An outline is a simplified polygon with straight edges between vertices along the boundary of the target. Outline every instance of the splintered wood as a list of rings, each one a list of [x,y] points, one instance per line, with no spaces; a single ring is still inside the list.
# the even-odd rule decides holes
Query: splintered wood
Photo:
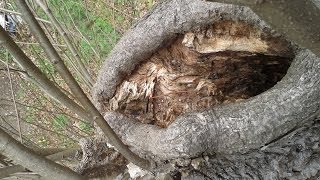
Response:
[[[265,35],[250,25],[240,22],[224,21],[206,28],[197,32],[190,32],[180,36],[170,46],[162,48],[149,59],[136,68],[136,70],[119,85],[114,96],[109,102],[109,110],[119,111],[127,115],[135,118],[144,123],[148,123],[155,124],[161,127],[166,127],[176,119],[180,114],[188,112],[202,110],[206,108],[225,103],[233,103],[260,94],[275,85],[286,73],[291,61],[288,45],[284,40],[279,40]]]

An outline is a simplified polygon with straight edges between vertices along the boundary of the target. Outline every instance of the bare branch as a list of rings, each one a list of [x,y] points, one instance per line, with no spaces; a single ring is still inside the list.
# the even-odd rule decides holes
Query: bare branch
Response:
[[[0,11],[3,12],[9,13],[21,16],[21,13],[20,13],[6,9],[2,8],[0,8]],[[44,23],[51,24],[51,22],[40,18],[36,17],[37,20],[43,22]]]
[[[3,121],[4,124],[6,124],[6,126],[0,124],[0,128],[1,128],[10,134],[15,136],[18,137],[19,137],[19,133],[18,130],[17,130],[0,115],[0,120]],[[32,147],[37,147],[37,145],[28,139],[29,138],[24,137],[23,136],[24,144],[29,146]]]
[[[25,73],[27,72],[17,69],[13,68],[10,68],[8,69],[12,72]],[[0,71],[6,71],[8,70],[4,68],[0,68]]]
[[[17,101],[16,104],[21,107],[30,108],[40,111],[48,113],[53,115],[54,114],[62,114],[69,117],[70,118],[71,118],[84,123],[86,123],[89,121],[85,121],[79,118],[69,114],[65,112],[64,112],[62,108],[55,105],[49,100],[47,100],[51,102],[53,106],[58,110],[60,111],[51,111],[38,106],[31,105],[22,103],[22,102]],[[0,98],[0,100],[2,100],[7,102],[9,103],[4,105],[12,106],[13,104],[12,105],[12,100],[4,98]]]
[[[111,6],[107,1],[105,1],[105,5],[121,14],[122,15],[127,17],[131,20],[136,20],[138,19],[134,17],[129,14],[122,11],[118,9],[114,6],[114,2]]]
[[[81,107],[80,111],[82,116],[86,119],[94,120],[106,135],[109,139],[111,144],[115,146],[120,153],[130,161],[141,167],[145,169],[150,169],[150,162],[146,160],[141,158],[132,152],[120,139],[108,124],[103,117],[83,91],[79,85],[66,67],[57,53],[52,46],[50,42],[35,19],[32,13],[28,7],[25,1],[19,0],[17,4],[29,25],[30,29],[31,29],[38,39],[39,43],[44,47],[53,63],[56,67],[59,73],[64,79],[70,88],[71,91],[89,113],[81,113],[85,111]],[[29,69],[33,75],[31,76],[37,77],[37,80],[45,87],[50,87],[54,89],[45,89],[55,98],[63,102],[66,107],[70,107],[66,104],[72,105],[71,109],[76,113],[80,113],[75,109],[79,107],[55,86],[45,77],[22,51],[17,46],[1,27],[0,38],[0,42],[2,41],[3,44],[19,62],[23,67]]]
[[[81,32],[76,24],[73,19],[68,9],[66,9],[66,11],[75,28],[79,33],[81,37],[79,38],[81,38],[87,43],[94,53],[97,59],[100,59],[100,57],[96,50],[94,48],[91,44],[87,37]],[[62,3],[64,3],[65,7],[66,5],[64,1],[63,0]]]
[[[86,82],[87,81],[92,85],[94,82],[92,78],[87,70],[80,57],[79,54],[72,43],[69,37],[62,26],[60,24],[56,18],[54,16],[51,11],[52,10],[39,0],[36,0],[36,2],[44,11],[48,16],[50,20],[51,20],[53,24],[57,29],[59,33],[63,38],[66,44],[73,55],[74,60],[77,64],[80,69],[80,77],[84,76],[83,79],[84,77]]]
[[[39,45],[39,43],[35,43],[25,42],[16,42],[16,44],[29,45]],[[68,47],[66,45],[58,44],[51,44],[54,46],[63,47]]]
[[[67,69],[59,55],[51,43],[39,24],[34,17],[33,13],[32,12],[25,1],[21,0],[16,2],[17,5],[23,15],[24,20],[26,21],[31,31],[47,55],[50,61],[52,62],[56,69],[65,81],[75,96],[82,93],[79,92],[80,87],[72,76],[72,75],[68,69]],[[87,81],[84,77],[84,82],[87,83],[88,87],[90,88],[92,87],[92,83]],[[82,97],[77,97],[77,99],[81,98]]]
[[[79,149],[80,148],[70,148],[72,149],[68,149],[61,151],[61,150],[52,154],[46,156],[46,158],[52,161],[58,161],[74,155]],[[0,169],[0,178],[4,178],[9,176],[12,174],[19,172],[26,171],[26,170],[27,169],[20,165],[15,165],[6,167]],[[45,150],[47,149],[43,149],[41,150]]]
[[[8,49],[8,50],[14,58],[14,59],[28,74],[28,75],[32,77],[33,82],[36,82],[39,87],[51,97],[55,100],[59,102],[67,107],[77,114],[85,119],[91,119],[91,116],[80,106],[72,100],[67,96],[48,79],[34,64],[23,52],[14,42],[10,37],[4,30],[1,26],[0,29],[0,45],[1,45]],[[34,77],[36,81],[33,79]]]
[[[12,166],[8,166],[0,169],[0,178],[3,178],[8,177],[12,174],[16,173],[17,172],[25,171],[26,170],[23,166],[19,165],[14,165]]]
[[[20,140],[20,141],[23,145],[23,140],[22,135],[20,121],[21,123],[20,115],[17,107],[16,100],[13,88],[13,84],[10,70],[9,63],[8,63],[7,64],[7,69],[8,75],[7,75],[9,79],[10,89],[12,98],[15,111],[16,115],[17,124]],[[8,52],[7,54],[7,59],[8,59]],[[7,62],[9,61],[7,60]]]
[[[0,153],[29,169],[39,174],[44,177],[49,178],[55,177],[57,179],[74,179],[76,180],[81,179],[85,179],[71,170],[52,161],[42,157],[25,147],[1,129],[0,130]]]
[[[51,135],[57,134],[56,135],[62,136],[71,140],[74,142],[76,142],[76,140],[64,134],[54,131],[42,126],[42,125],[37,124],[30,122],[25,122],[32,125],[36,127],[45,131],[46,131],[50,132]]]

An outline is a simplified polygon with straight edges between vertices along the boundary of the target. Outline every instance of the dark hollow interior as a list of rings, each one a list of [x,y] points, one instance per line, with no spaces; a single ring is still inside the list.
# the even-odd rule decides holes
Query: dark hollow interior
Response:
[[[233,52],[229,51],[205,55],[199,59],[202,61],[206,61],[208,72],[207,78],[217,85],[217,86],[226,97],[232,97],[236,99],[241,98],[246,98],[250,97],[255,96],[269,89],[274,86],[277,82],[281,80],[286,73],[290,65],[290,58],[284,57],[274,56],[270,56],[262,54],[252,54],[248,52]],[[217,57],[222,58],[217,61],[213,59],[219,58]]]
[[[277,82],[281,80],[286,73],[292,60],[292,56],[288,56],[288,50],[283,51],[290,46],[284,40],[271,37],[260,32],[252,26],[242,23],[234,25],[233,22],[226,23],[207,28],[200,33],[205,34],[204,38],[199,40],[196,36],[192,37],[192,43],[196,45],[193,48],[185,44],[185,35],[181,35],[170,45],[161,49],[150,58],[138,66],[130,76],[126,78],[118,88],[115,95],[109,102],[109,108],[123,113],[139,120],[144,123],[148,123],[155,124],[161,127],[166,127],[176,119],[176,117],[183,113],[201,110],[221,104],[234,103],[257,95],[273,87]],[[220,46],[224,46],[227,44],[226,48],[221,50]],[[206,37],[209,28],[211,35]],[[235,30],[230,32],[230,28]],[[245,32],[241,30],[245,28]]]

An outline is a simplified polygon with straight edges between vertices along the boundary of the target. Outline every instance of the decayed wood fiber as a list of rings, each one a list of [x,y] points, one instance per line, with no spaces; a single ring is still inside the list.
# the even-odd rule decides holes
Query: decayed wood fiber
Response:
[[[295,49],[295,57],[286,75],[279,83],[269,90],[259,95],[242,102],[219,106],[198,112],[192,112],[180,115],[166,130],[153,125],[143,124],[122,114],[103,110],[103,103],[112,98],[118,85],[131,74],[138,64],[147,59],[160,48],[168,44],[180,34],[198,29],[203,26],[210,25],[222,20],[243,21],[253,25],[264,33],[270,33],[274,36],[278,36],[248,8],[207,2],[198,0],[173,0],[163,2],[156,7],[130,30],[126,34],[118,43],[105,62],[99,74],[93,94],[96,106],[105,114],[105,119],[123,140],[135,152],[142,156],[157,160],[171,159],[185,157],[196,157],[202,154],[246,152],[251,149],[258,148],[283,135],[305,122],[315,118],[319,112],[320,100],[319,96],[320,86],[320,59],[306,49]]]
[[[255,28],[251,25],[240,21],[220,21],[211,26],[203,28],[195,33],[189,32],[183,35],[181,35],[168,46],[161,48],[148,59],[138,65],[136,69],[118,86],[114,96],[109,101],[109,105],[106,109],[123,113],[144,123],[155,124],[161,127],[166,128],[180,115],[187,112],[203,110],[216,105],[237,102],[259,94],[274,86],[285,74],[291,62],[290,53],[289,43],[280,39],[263,35],[259,29]]]

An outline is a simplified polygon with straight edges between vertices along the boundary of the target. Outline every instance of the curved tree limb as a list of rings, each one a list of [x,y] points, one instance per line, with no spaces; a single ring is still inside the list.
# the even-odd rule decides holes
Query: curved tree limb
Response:
[[[24,167],[33,171],[40,174],[40,175],[49,179],[75,179],[73,180],[86,179],[79,175],[68,168],[55,163],[33,152],[22,145],[17,141],[1,129],[0,130],[0,153],[13,160],[19,164],[23,165]]]
[[[73,155],[80,149],[78,148],[70,148],[72,149],[67,149],[63,150],[59,149],[37,149],[37,151],[40,151],[35,153],[43,156],[42,154],[46,154],[47,156],[45,157],[52,161],[58,161],[64,159]],[[27,169],[20,165],[12,165],[14,166],[3,167],[5,168],[0,168],[0,178],[2,178],[10,176],[10,175],[15,173],[24,171]],[[52,153],[53,152],[55,153]]]

